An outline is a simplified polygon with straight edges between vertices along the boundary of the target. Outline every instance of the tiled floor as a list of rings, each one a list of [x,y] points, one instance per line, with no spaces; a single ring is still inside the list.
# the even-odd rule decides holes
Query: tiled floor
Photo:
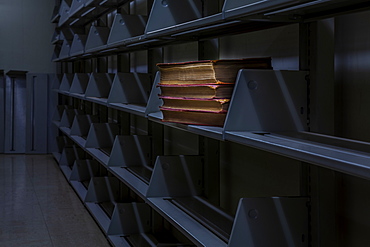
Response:
[[[65,247],[70,246],[110,246],[104,235],[94,221],[62,174],[52,156],[46,155],[0,155],[0,247],[25,246],[29,247],[34,246],[61,246]]]

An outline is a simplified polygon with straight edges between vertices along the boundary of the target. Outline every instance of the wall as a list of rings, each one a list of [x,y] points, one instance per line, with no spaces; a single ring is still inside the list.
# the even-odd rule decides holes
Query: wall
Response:
[[[51,41],[53,33],[54,25],[50,22],[54,5],[54,1],[46,0],[0,0],[0,69],[4,69],[5,73],[9,70],[23,70],[36,73],[51,73],[55,71],[51,58],[53,53],[53,48]]]

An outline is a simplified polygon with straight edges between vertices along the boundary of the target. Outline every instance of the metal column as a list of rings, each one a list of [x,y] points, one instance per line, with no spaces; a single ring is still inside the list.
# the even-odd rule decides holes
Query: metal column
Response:
[[[26,126],[25,120],[26,120],[26,71],[10,71],[6,73],[5,87],[4,89],[5,93],[4,97],[5,105],[5,134],[4,153],[25,153],[25,148]]]
[[[48,149],[48,85],[49,81],[48,78],[48,74],[42,74],[28,73],[27,76],[27,95],[26,130],[26,153],[47,153]]]

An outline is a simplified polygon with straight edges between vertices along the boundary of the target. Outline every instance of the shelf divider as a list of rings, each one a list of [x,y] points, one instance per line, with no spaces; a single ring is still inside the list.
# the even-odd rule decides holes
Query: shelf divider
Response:
[[[98,116],[94,115],[86,115],[78,114],[80,115],[76,115],[73,121],[71,128],[70,135],[73,136],[79,136],[85,138],[87,138],[90,128],[92,123],[98,123],[99,121]]]
[[[81,159],[83,160],[77,159],[74,164],[72,170],[71,176],[69,177],[69,181],[77,181],[81,182],[90,181],[92,177],[94,177],[98,176],[99,172],[99,165],[95,160]]]
[[[130,187],[139,195],[144,199],[152,173],[152,167],[150,167],[151,140],[150,136],[129,135],[131,136],[116,136],[108,163],[108,167],[126,184]]]
[[[151,139],[149,136],[139,135],[121,136],[117,135],[114,142],[111,155],[108,164],[109,167],[120,167],[141,166],[149,164],[151,145]]]
[[[178,156],[158,156],[155,165],[146,196],[149,197],[180,197],[200,195],[202,190],[201,186],[202,178],[202,170],[203,162],[201,156],[185,156],[182,155]]]
[[[114,77],[114,74],[108,73],[91,73],[87,88],[86,87],[85,98],[87,98],[101,102],[106,103],[108,98],[113,81]]]
[[[202,17],[202,1],[186,0],[181,1],[169,0],[164,1],[160,0],[155,0],[153,4],[145,30],[145,34],[152,34],[160,31],[164,29],[172,28],[174,26],[178,24],[197,19]]]
[[[76,115],[78,115],[82,114],[82,111],[77,109],[65,109],[62,116],[59,127],[64,127],[68,129],[70,129],[72,125]]]
[[[60,15],[58,25],[58,27],[62,26],[68,19],[70,15],[70,12],[71,4],[69,0],[62,0],[60,7],[59,13]]]
[[[85,153],[83,150],[83,149],[73,145],[74,146],[69,147],[65,147],[62,152],[61,156],[59,160],[59,166],[62,171],[68,180],[71,174],[73,165],[76,159],[82,159],[85,157]]]
[[[85,143],[85,147],[88,153],[89,153],[96,159],[105,166],[108,166],[109,157],[111,153],[115,137],[115,136],[119,134],[119,128],[117,124],[113,123],[92,123]]]
[[[70,55],[70,51],[72,43],[72,41],[70,40],[64,39],[62,44],[61,49],[59,54],[58,59],[64,59],[69,57]]]
[[[159,70],[156,74],[152,87],[145,112],[145,114],[146,116],[160,112],[159,105],[160,107],[163,103],[163,102],[158,96],[161,92],[160,87],[159,89],[158,85],[160,82],[160,74]]]
[[[117,124],[111,123],[92,123],[86,140],[86,148],[112,148],[115,137],[119,132],[119,128]]]
[[[79,196],[81,200],[84,200],[86,196],[87,192],[88,185],[91,180],[92,177],[95,177],[99,175],[99,164],[94,160],[75,160],[69,179],[69,181]]]
[[[90,74],[88,73],[75,73],[73,79],[72,83],[70,87],[69,92],[72,94],[76,94],[82,96],[84,96],[86,90],[90,79]]]
[[[131,203],[117,203],[115,207],[109,227],[107,232],[108,236],[115,235],[126,236],[148,232],[150,231],[151,227],[151,210],[149,206],[144,203],[139,203],[133,202]]]
[[[62,78],[62,80],[59,87],[59,90],[63,92],[69,92],[70,88],[71,87],[74,75],[75,74],[69,73],[65,73]]]
[[[87,39],[85,47],[85,51],[88,52],[92,52],[96,50],[100,50],[106,46],[110,30],[108,27],[95,26],[91,26]]]
[[[88,192],[84,201],[87,202],[95,202],[93,203],[105,202],[109,201],[110,202],[114,202],[117,200],[119,192],[118,190],[119,186],[119,182],[116,178],[112,177],[92,177],[90,183],[89,182]]]
[[[87,0],[73,0],[72,4],[71,5],[70,11],[68,12],[70,12],[70,16],[72,17],[79,11],[85,7],[85,1]]]
[[[184,234],[195,242],[205,246],[226,246],[225,240],[220,236],[223,235],[220,222],[228,229],[226,235],[230,234],[232,225],[233,218],[228,216],[206,201],[202,196],[203,182],[203,156],[175,155],[177,156],[158,156],[156,160],[153,172],[146,195],[149,204],[154,208],[165,218],[169,220]],[[195,213],[196,209],[201,209],[202,213]],[[206,216],[212,215],[211,219]]]
[[[85,50],[85,48],[87,37],[85,34],[74,34],[74,37],[71,45],[70,52],[70,56],[78,56],[84,54]]]
[[[307,130],[307,87],[306,76],[308,76],[308,72],[300,71],[257,70],[256,70],[239,70],[236,83],[225,122],[224,131],[242,131],[271,132],[302,131]]]
[[[270,198],[244,198],[240,199],[228,247],[245,246],[273,246],[277,244],[284,246],[308,246],[309,239],[308,230],[308,207],[309,199],[302,197],[274,197]]]
[[[108,231],[111,220],[114,207],[119,196],[119,180],[114,177],[92,177],[88,187],[87,193],[84,201],[88,208],[93,209],[92,213],[95,218],[101,226],[106,234]]]
[[[144,34],[146,23],[147,25],[147,17],[140,15],[128,15],[117,13],[114,18],[112,26],[107,42],[108,48],[122,42],[126,39]]]
[[[148,100],[150,93],[150,87],[151,83],[149,74],[141,73],[116,73],[113,82],[109,95],[107,103],[137,104],[146,104]]]

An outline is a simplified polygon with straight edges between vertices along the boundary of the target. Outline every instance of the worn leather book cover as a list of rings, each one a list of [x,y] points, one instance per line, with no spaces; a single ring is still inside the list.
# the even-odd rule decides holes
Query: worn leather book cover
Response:
[[[160,85],[161,91],[160,96],[177,97],[184,98],[200,98],[204,99],[209,98],[207,99],[222,98],[230,98],[232,94],[234,88],[234,84],[208,84],[204,85],[200,84],[184,84],[180,85]]]
[[[235,83],[237,74],[240,69],[271,69],[271,57],[264,57],[262,58],[229,59],[192,61],[172,63],[158,63],[157,65],[161,74],[161,80],[160,84],[206,84],[213,83],[217,84],[222,83]]]
[[[198,125],[202,125],[222,127],[224,124],[226,117],[227,111],[195,111],[179,109],[175,109],[160,107],[163,114],[163,118],[162,121],[167,122],[171,122],[185,124]]]
[[[163,103],[162,107],[172,109],[190,110],[195,111],[203,111],[222,112],[226,112],[228,109],[230,101],[230,99],[213,99],[195,98],[173,97],[164,96],[160,96],[161,100],[162,98]]]

